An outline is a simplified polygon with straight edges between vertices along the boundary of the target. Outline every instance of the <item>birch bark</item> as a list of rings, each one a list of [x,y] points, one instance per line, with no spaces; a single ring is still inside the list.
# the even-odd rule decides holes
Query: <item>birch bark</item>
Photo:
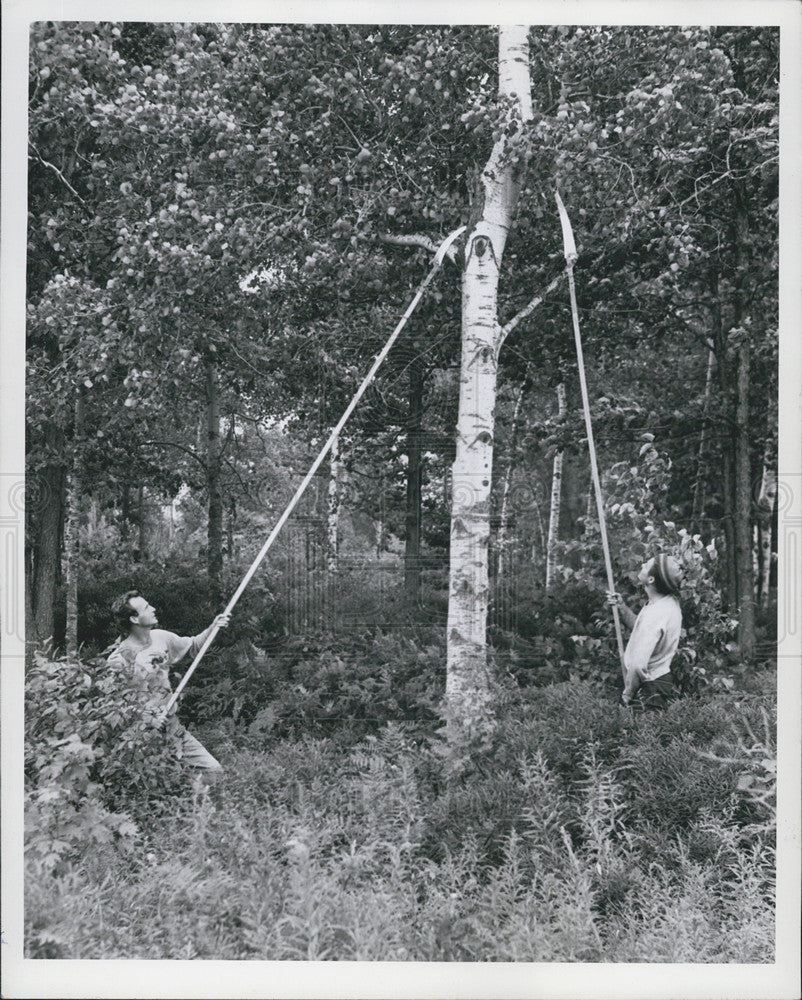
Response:
[[[509,530],[509,501],[512,479],[515,463],[515,453],[518,435],[520,415],[525,388],[526,376],[525,372],[515,406],[513,414],[509,448],[509,455],[503,479],[502,495],[497,542],[498,559],[497,572],[500,579],[504,576],[510,563],[508,550],[510,543],[508,536]]]
[[[549,528],[547,543],[546,575],[545,588],[548,593],[552,589],[556,570],[556,542],[557,544],[562,491],[563,451],[559,449],[554,456],[551,494]],[[564,418],[566,410],[565,384],[561,382],[557,387],[558,405],[558,417]]]
[[[488,553],[497,357],[503,335],[498,319],[497,299],[500,265],[518,199],[520,178],[526,160],[522,126],[532,117],[527,26],[500,26],[499,31],[499,98],[508,106],[507,119],[481,176],[483,203],[480,217],[467,235],[462,286],[462,340],[459,408],[452,485],[449,602],[448,608],[446,710],[450,739],[480,737],[492,729],[492,709],[486,647],[486,630],[489,592]]]
[[[341,485],[342,467],[339,450],[339,436],[333,442],[330,451],[330,465],[327,502],[327,568],[330,573],[336,573],[338,566],[339,540],[339,517],[341,509]]]
[[[757,503],[758,520],[755,526],[755,572],[756,594],[759,598],[760,607],[764,609],[768,607],[772,551],[771,540],[772,526],[771,522],[777,494],[777,478],[776,471],[770,467],[769,445],[766,445],[760,491]]]

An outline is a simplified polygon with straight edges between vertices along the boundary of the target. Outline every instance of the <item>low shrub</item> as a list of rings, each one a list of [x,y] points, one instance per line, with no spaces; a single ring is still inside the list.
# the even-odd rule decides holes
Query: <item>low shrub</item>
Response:
[[[421,632],[421,639],[376,631],[339,637],[324,635],[278,640],[267,650],[245,641],[225,650],[200,667],[192,689],[182,707],[182,718],[207,722],[228,713],[247,727],[252,742],[303,735],[334,736],[353,743],[390,721],[407,722],[430,728],[437,722],[445,684],[445,655],[441,638]]]
[[[492,628],[488,632],[495,647],[509,652],[509,669],[521,687],[547,685],[568,680],[572,676],[584,678],[601,677],[612,683],[617,679],[618,663],[614,649],[607,641],[607,633],[600,623],[609,615],[602,588],[588,579],[568,578],[557,581],[550,591],[545,591],[540,580],[522,573],[522,577],[514,582],[514,601],[509,615],[516,625],[513,632]]]
[[[180,761],[181,745],[178,722],[174,716],[161,726],[157,725],[161,704],[144,681],[129,680],[108,669],[103,661],[63,657],[55,660],[46,653],[36,652],[26,677],[25,725],[26,824],[28,849],[47,867],[62,863],[80,852],[85,842],[100,844],[117,838],[134,839],[141,833],[132,817],[144,807],[151,810],[188,789],[188,777]]]

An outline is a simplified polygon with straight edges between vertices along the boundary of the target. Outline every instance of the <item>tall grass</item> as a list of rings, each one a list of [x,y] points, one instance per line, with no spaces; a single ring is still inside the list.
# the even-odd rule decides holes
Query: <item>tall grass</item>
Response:
[[[768,696],[680,701],[661,717],[637,719],[600,700],[592,684],[565,684],[538,691],[531,702],[509,708],[496,742],[459,773],[444,774],[436,741],[394,723],[352,744],[321,736],[279,740],[259,730],[199,733],[226,764],[226,779],[208,788],[197,783],[151,812],[146,799],[132,815],[138,834],[93,844],[48,868],[38,853],[29,857],[26,881],[27,954],[31,957],[400,960],[447,961],[772,962],[774,915],[773,801],[768,793],[773,715]]]

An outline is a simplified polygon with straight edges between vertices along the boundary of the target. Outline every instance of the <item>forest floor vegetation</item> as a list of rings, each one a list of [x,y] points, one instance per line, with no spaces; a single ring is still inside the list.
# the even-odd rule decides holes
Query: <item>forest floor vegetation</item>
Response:
[[[772,962],[774,953],[775,853],[775,704],[773,671],[754,673],[747,690],[709,691],[675,701],[664,714],[639,716],[620,707],[606,685],[587,679],[516,691],[500,710],[496,738],[458,761],[449,758],[431,720],[380,721],[371,732],[329,722],[326,732],[279,731],[268,716],[205,723],[193,729],[227,768],[224,778],[208,787],[173,760],[169,732],[148,743],[143,775],[124,781],[140,724],[124,712],[107,733],[110,689],[83,703],[80,724],[65,709],[45,711],[67,672],[82,671],[91,692],[91,666],[39,658],[28,687],[37,722],[30,724],[27,750],[26,955],[35,958],[225,959],[606,962]]]

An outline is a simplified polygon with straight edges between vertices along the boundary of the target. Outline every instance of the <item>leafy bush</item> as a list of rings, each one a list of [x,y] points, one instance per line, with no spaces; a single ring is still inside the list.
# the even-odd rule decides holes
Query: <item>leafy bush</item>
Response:
[[[524,573],[516,579],[514,605],[511,613],[515,624],[515,633],[489,628],[490,639],[496,647],[506,652],[510,671],[522,687],[533,685],[540,686],[567,680],[573,675],[612,679],[617,677],[617,660],[610,656],[603,639],[606,633],[599,626],[600,618],[608,613],[605,608],[602,591],[596,583],[580,579],[565,579],[558,581],[550,591],[546,592],[540,580]]]
[[[161,728],[157,724],[161,702],[155,700],[145,681],[128,680],[107,669],[104,662],[69,658],[54,659],[38,651],[26,677],[26,734],[25,755],[28,849],[48,867],[73,858],[85,842],[105,843],[116,838],[134,839],[141,833],[131,816],[144,807],[152,807],[188,789],[188,780],[180,762],[181,746],[178,721],[172,716]]]
[[[706,685],[725,669],[737,622],[724,612],[716,582],[717,551],[714,543],[705,544],[700,535],[693,535],[667,518],[665,499],[669,487],[671,462],[653,446],[653,435],[646,433],[637,464],[619,463],[611,467],[605,477],[605,515],[617,586],[627,602],[641,603],[643,598],[636,577],[641,565],[657,551],[669,553],[677,559],[683,571],[680,601],[683,613],[683,631],[680,647],[672,665],[672,671],[681,691],[691,693]],[[564,577],[600,591],[607,586],[601,580],[603,565],[600,530],[597,519],[586,518],[584,537],[563,547],[581,552],[583,562],[580,570],[564,569]],[[613,649],[611,616],[603,615],[598,618],[601,634],[607,637],[606,648]]]
[[[227,712],[247,726],[251,738],[258,742],[293,735],[334,735],[353,742],[390,721],[405,721],[431,727],[439,718],[438,711],[445,685],[445,657],[441,638],[431,632],[428,643],[401,635],[388,635],[378,631],[366,635],[314,636],[276,641],[269,651],[244,641],[213,658],[182,709],[186,717],[208,722]]]

